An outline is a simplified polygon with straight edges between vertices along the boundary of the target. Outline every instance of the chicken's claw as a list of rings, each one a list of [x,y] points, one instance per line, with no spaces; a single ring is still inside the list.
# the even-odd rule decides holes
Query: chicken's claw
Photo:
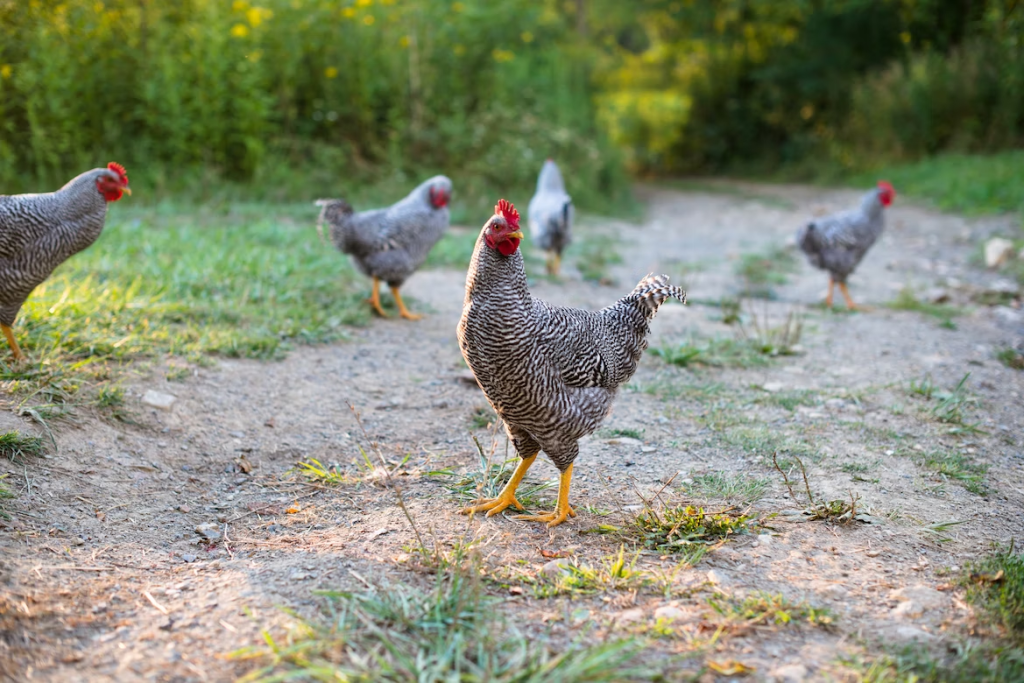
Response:
[[[459,511],[462,514],[472,514],[482,512],[486,512],[486,517],[491,517],[501,512],[510,506],[514,506],[518,510],[524,510],[523,506],[513,494],[507,496],[499,495],[498,497],[490,499],[478,499],[465,508]]]

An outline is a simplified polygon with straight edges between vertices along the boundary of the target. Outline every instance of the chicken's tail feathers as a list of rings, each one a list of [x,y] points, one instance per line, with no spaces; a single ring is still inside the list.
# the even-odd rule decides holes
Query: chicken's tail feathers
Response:
[[[649,272],[636,286],[628,298],[632,299],[638,302],[649,312],[649,316],[657,312],[662,303],[669,298],[674,298],[686,305],[686,292],[677,286],[669,284],[669,277],[665,275],[655,275]]]
[[[324,224],[327,223],[332,225],[336,224],[339,219],[349,216],[354,212],[350,204],[342,199],[317,199],[313,204],[322,208],[317,223],[317,231],[321,242],[326,246],[327,242],[324,233]]]

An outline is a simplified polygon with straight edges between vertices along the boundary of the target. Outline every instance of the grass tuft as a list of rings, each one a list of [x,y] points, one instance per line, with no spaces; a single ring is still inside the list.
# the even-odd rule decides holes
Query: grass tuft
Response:
[[[701,475],[694,476],[691,483],[684,485],[683,490],[685,494],[694,494],[702,496],[708,499],[734,501],[747,504],[752,503],[762,498],[768,488],[770,482],[767,478],[753,477],[740,474],[734,475],[713,472]]]
[[[742,627],[765,625],[783,625],[802,622],[828,628],[834,624],[835,618],[831,611],[826,608],[818,608],[805,603],[795,604],[786,599],[782,594],[759,591],[741,599],[724,593],[717,593],[707,598],[707,603],[715,612]]]
[[[658,512],[649,503],[621,533],[625,536],[640,543],[645,548],[665,553],[682,555],[685,562],[693,567],[715,544],[720,543],[737,534],[747,533],[754,522],[751,517],[726,511],[715,513],[706,512],[704,508],[691,506],[665,506]]]
[[[0,435],[0,454],[12,461],[23,460],[27,456],[38,456],[42,454],[44,450],[43,441],[41,437],[29,436],[25,436],[16,431],[7,432]]]
[[[784,247],[773,247],[766,251],[758,253],[750,253],[742,255],[735,269],[736,274],[740,277],[744,296],[756,298],[774,298],[773,287],[785,284],[790,276],[796,272],[798,263],[794,250]]]
[[[316,459],[312,458],[307,462],[297,462],[295,470],[311,481],[328,486],[335,486],[352,483],[354,480],[335,465],[325,466]]]
[[[988,615],[990,619],[1004,628],[1009,636],[1020,643],[1024,643],[1024,555],[1016,551],[1012,543],[1008,547],[996,549],[992,554],[976,562],[969,563],[965,568],[965,573],[960,582],[967,587],[967,600],[980,606]]]
[[[950,305],[925,302],[918,300],[910,288],[904,287],[900,291],[895,299],[887,305],[893,310],[914,311],[939,319],[940,326],[949,329],[956,329],[953,318],[962,314],[963,310]]]
[[[1024,353],[1016,349],[1010,347],[1006,347],[996,352],[995,356],[997,360],[1007,367],[1016,370],[1024,370]]]

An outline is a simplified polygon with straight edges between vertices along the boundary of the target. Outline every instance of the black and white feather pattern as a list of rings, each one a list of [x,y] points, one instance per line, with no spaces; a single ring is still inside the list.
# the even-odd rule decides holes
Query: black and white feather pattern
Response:
[[[387,208],[356,212],[344,199],[322,199],[315,202],[321,209],[317,227],[322,238],[325,225],[329,228],[330,239],[339,250],[350,255],[360,271],[369,277],[375,277],[386,282],[393,287],[398,287],[423,264],[432,248],[442,237],[449,224],[449,212],[447,205],[440,208],[433,206],[430,198],[431,188],[450,196],[452,184],[446,176],[436,176],[421,184],[403,199]]]
[[[528,218],[531,241],[541,249],[561,255],[562,251],[571,243],[574,211],[570,196],[566,192],[565,185],[557,164],[549,158],[543,166],[538,178],[536,191],[528,206]]]
[[[519,455],[525,457],[543,450],[563,472],[578,455],[577,440],[597,429],[611,407],[617,388],[631,378],[646,347],[650,321],[666,298],[673,297],[685,303],[685,291],[668,284],[668,277],[647,275],[628,296],[599,311],[553,306],[532,297],[528,289],[520,250],[507,257],[486,245],[482,231],[474,252],[467,277],[464,310],[456,332],[463,355],[494,410],[502,419]]]
[[[884,208],[879,198],[880,190],[876,189],[865,195],[858,209],[831,215],[809,222],[798,231],[797,242],[811,264],[820,269],[828,271],[837,282],[844,283],[884,230]]]
[[[55,268],[71,256],[91,245],[103,231],[108,202],[98,190],[97,181],[104,177],[117,180],[118,174],[106,168],[97,168],[81,174],[53,193],[0,196],[0,323],[12,326],[24,302],[35,288],[49,277]]]

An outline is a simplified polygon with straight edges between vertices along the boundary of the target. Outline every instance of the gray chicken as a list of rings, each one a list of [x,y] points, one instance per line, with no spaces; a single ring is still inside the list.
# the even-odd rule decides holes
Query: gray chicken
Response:
[[[125,192],[131,194],[125,169],[119,164],[112,162],[105,168],[97,168],[81,174],[53,193],[0,196],[0,327],[17,361],[25,358],[15,339],[12,327],[22,306],[32,291],[48,277],[58,265],[95,242],[103,230],[108,203],[119,200]]]
[[[383,317],[388,317],[380,302],[379,287],[381,280],[389,284],[401,317],[413,320],[422,317],[408,311],[401,298],[400,287],[425,261],[431,249],[442,237],[449,224],[449,204],[453,185],[448,177],[438,175],[424,182],[403,199],[387,208],[357,212],[343,199],[318,199],[315,204],[322,207],[317,226],[320,237],[324,238],[323,225],[330,225],[330,239],[339,250],[351,256],[358,269],[373,280],[372,293],[369,302],[377,313]]]
[[[516,488],[542,449],[562,473],[555,512],[517,518],[545,522],[552,528],[574,514],[568,503],[573,463],[578,454],[578,439],[596,430],[609,411],[618,387],[631,378],[646,347],[650,321],[668,296],[685,303],[685,291],[668,284],[666,275],[644,277],[631,293],[609,307],[596,311],[554,306],[533,298],[528,290],[520,244],[519,215],[511,204],[502,199],[479,235],[468,271],[464,307],[457,334],[462,354],[495,412],[502,420],[521,460],[509,482],[495,499],[477,500],[462,513],[486,512],[489,517],[511,506],[523,509],[515,496]]]
[[[556,276],[559,272],[562,252],[570,244],[572,237],[573,207],[571,198],[566,192],[564,182],[558,167],[552,159],[548,159],[543,166],[538,178],[536,191],[528,206],[528,216],[531,238],[538,247],[548,252],[547,261],[547,272]]]
[[[858,209],[831,215],[808,223],[797,232],[797,243],[812,265],[830,273],[829,285],[825,305],[832,308],[834,285],[838,285],[849,309],[857,309],[847,290],[846,280],[881,234],[884,228],[884,209],[892,203],[897,193],[888,181],[879,181],[876,188],[864,196]]]

